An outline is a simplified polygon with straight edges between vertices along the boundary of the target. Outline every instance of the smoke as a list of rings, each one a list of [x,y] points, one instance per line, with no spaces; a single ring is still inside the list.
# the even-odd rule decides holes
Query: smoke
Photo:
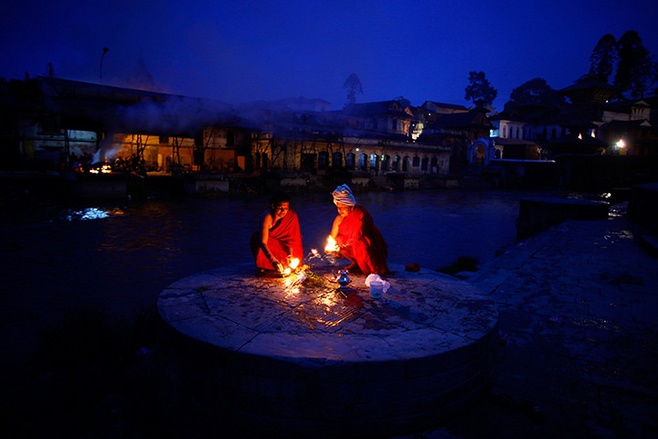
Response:
[[[206,126],[220,123],[231,116],[232,110],[229,105],[220,102],[171,95],[169,96],[157,96],[134,105],[118,107],[115,114],[116,130],[126,132],[146,132],[158,134],[193,136]]]
[[[108,134],[100,143],[99,148],[93,155],[91,161],[91,165],[97,165],[105,161],[113,161],[118,153],[122,150],[122,145],[115,145],[113,142],[113,137],[112,133],[108,133]]]

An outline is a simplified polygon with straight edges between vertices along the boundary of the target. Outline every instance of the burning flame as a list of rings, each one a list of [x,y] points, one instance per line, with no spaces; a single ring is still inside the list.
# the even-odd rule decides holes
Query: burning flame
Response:
[[[334,238],[330,235],[327,238],[327,243],[325,247],[325,252],[339,252],[339,248]]]
[[[285,276],[289,276],[292,272],[296,270],[300,263],[300,262],[299,258],[289,257],[288,260],[288,267],[284,269],[283,274]]]
[[[106,174],[111,173],[112,171],[111,166],[108,164],[103,164],[101,167],[93,168],[89,170],[90,173],[97,174],[101,173]]]

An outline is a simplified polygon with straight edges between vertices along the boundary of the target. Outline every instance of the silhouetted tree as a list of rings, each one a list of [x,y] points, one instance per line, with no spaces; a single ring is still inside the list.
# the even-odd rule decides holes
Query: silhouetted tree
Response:
[[[655,67],[648,50],[644,45],[638,33],[633,30],[629,30],[622,35],[618,42],[618,46],[619,60],[614,81],[614,85],[619,88],[622,92],[630,92],[634,98],[642,98],[649,87],[655,80]]]
[[[504,111],[515,117],[523,118],[528,117],[549,117],[558,113],[566,100],[563,95],[549,86],[543,78],[534,78],[515,88],[510,95],[510,101],[506,102],[504,107]]]
[[[590,69],[587,76],[590,78],[605,82],[607,83],[619,58],[618,53],[618,45],[615,37],[610,34],[606,34],[599,40],[590,56]]]
[[[491,86],[490,82],[486,78],[484,72],[477,72],[473,71],[469,73],[469,84],[465,89],[465,99],[473,102],[481,106],[488,108],[490,107],[497,96],[497,90]]]
[[[342,87],[348,91],[347,96],[347,102],[345,106],[346,107],[355,103],[356,101],[356,93],[363,93],[362,84],[358,76],[353,72],[346,80]]]
[[[555,90],[551,88],[543,78],[534,78],[517,87],[511,92],[510,97],[511,101],[516,104],[558,105],[564,104],[564,97]]]

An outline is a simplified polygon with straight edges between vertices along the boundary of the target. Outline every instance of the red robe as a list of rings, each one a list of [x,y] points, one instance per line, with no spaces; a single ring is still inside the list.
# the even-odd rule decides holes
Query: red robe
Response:
[[[357,205],[340,223],[336,239],[337,245],[348,245],[345,247],[341,248],[341,254],[356,263],[361,271],[367,275],[372,273],[382,275],[391,274],[386,260],[388,255],[387,245],[380,231],[376,226],[372,217],[366,209]]]
[[[287,214],[270,228],[269,233],[269,238],[267,244],[272,255],[287,268],[287,259],[288,255],[299,259],[300,263],[303,262],[304,255],[301,232],[297,213],[290,209]],[[250,244],[252,252],[254,255],[256,266],[263,269],[272,270],[276,270],[265,255],[261,247],[261,231],[259,230],[252,235]],[[267,210],[262,216],[270,214],[271,210]]]

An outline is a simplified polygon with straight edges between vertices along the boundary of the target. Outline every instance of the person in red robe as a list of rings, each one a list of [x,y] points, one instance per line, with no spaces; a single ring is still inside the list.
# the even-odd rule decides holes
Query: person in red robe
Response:
[[[344,184],[337,187],[332,193],[338,214],[333,222],[330,235],[335,240],[339,250],[336,256],[346,258],[351,262],[345,269],[352,270],[358,269],[364,274],[388,275],[392,274],[387,264],[388,250],[387,244],[382,234],[375,224],[372,216],[363,206],[357,205],[354,195],[348,185]]]
[[[298,217],[295,211],[290,208],[290,198],[288,194],[281,192],[274,195],[270,201],[270,207],[262,214],[259,224],[259,230],[253,233],[250,241],[250,245],[259,275],[271,271],[275,271],[282,275],[291,258],[297,258],[301,263],[304,257],[302,236]]]

